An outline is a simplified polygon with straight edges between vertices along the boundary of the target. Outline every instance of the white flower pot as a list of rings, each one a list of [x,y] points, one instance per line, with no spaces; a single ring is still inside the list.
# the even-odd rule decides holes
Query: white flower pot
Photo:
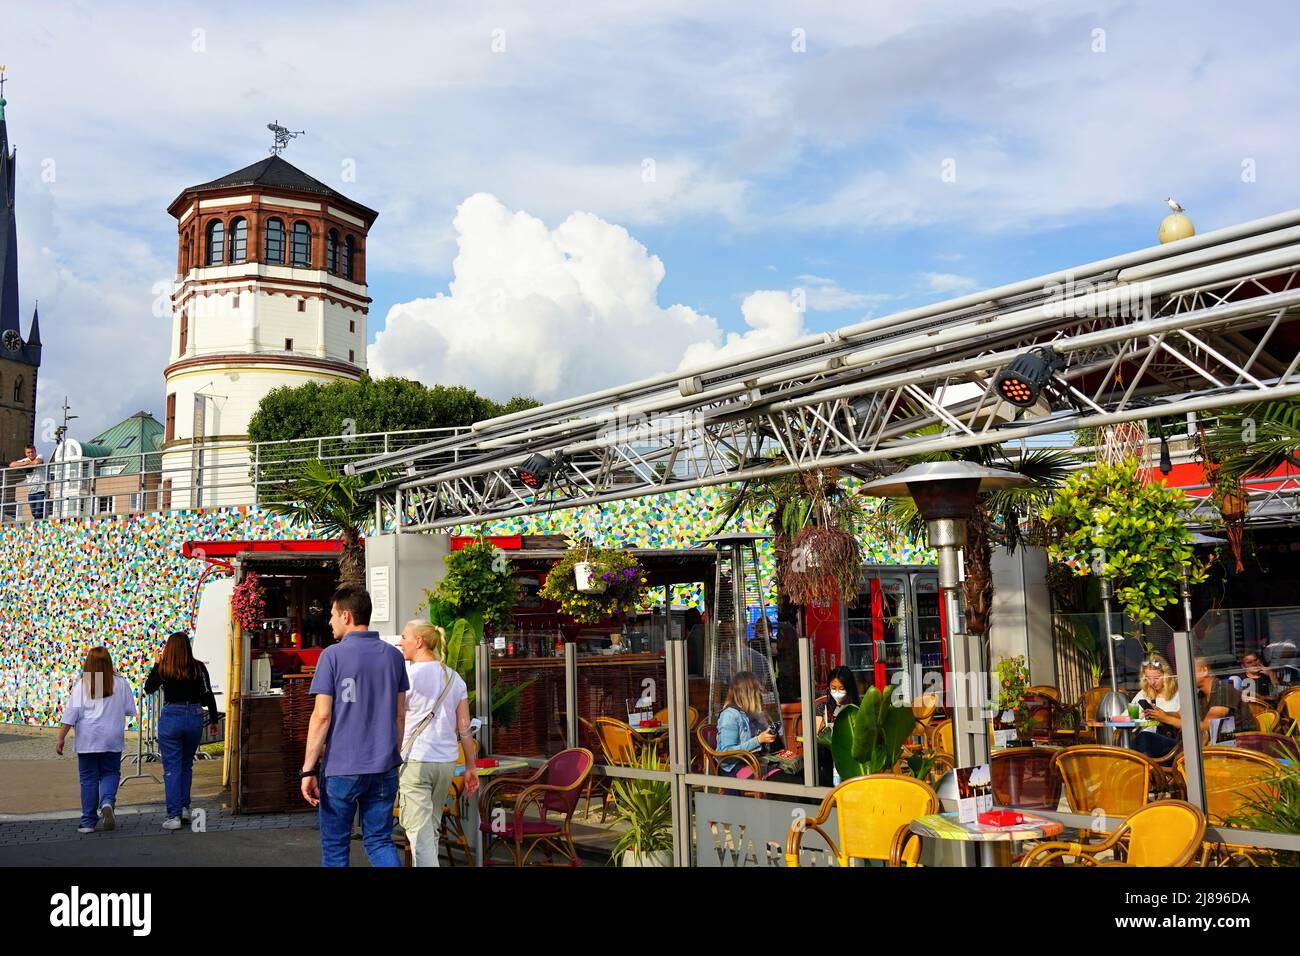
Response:
[[[606,589],[606,582],[600,580],[596,575],[596,568],[591,562],[576,562],[574,568],[576,587],[579,592],[594,593],[603,593]]]
[[[661,868],[669,868],[673,866],[672,850],[663,850],[646,853],[641,853],[635,850],[629,849],[624,851],[622,861],[622,867]]]

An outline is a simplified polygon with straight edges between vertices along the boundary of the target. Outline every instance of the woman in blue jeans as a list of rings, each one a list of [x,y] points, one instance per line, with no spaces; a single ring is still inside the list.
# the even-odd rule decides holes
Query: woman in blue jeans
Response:
[[[146,680],[145,693],[151,694],[162,688],[164,702],[158,728],[159,742],[164,772],[164,784],[168,815],[162,825],[166,830],[177,830],[189,819],[190,811],[193,761],[202,735],[205,705],[215,734],[220,719],[206,666],[193,656],[190,640],[185,632],[176,632],[169,636]]]
[[[115,829],[114,806],[120,775],[120,764],[124,743],[124,719],[138,715],[130,684],[115,673],[110,653],[105,647],[97,646],[88,651],[81,677],[74,686],[64,708],[55,749],[62,756],[67,735],[72,730],[78,759],[82,810],[78,832],[93,833],[99,814],[103,817],[105,830]]]

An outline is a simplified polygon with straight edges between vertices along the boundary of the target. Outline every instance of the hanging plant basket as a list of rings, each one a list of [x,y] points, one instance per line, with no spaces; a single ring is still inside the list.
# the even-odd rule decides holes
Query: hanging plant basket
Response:
[[[646,577],[636,558],[625,550],[593,548],[587,544],[572,548],[551,568],[539,595],[558,604],[560,613],[584,624],[596,623],[619,611],[630,612],[645,598]]]
[[[598,577],[601,573],[596,564],[589,561],[581,561],[574,564],[575,583],[577,591],[587,593],[601,594],[607,590],[608,582]]]
[[[861,574],[861,550],[856,536],[845,529],[809,525],[795,535],[785,559],[781,577],[783,589],[793,602],[805,604],[821,602],[844,595],[850,600],[856,596]]]

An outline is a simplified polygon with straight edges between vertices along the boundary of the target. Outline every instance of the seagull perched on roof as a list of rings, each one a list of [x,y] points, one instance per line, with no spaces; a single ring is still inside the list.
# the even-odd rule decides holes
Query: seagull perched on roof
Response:
[[[1175,200],[1171,197],[1167,197],[1165,201],[1174,213],[1180,213],[1184,212],[1183,207]]]

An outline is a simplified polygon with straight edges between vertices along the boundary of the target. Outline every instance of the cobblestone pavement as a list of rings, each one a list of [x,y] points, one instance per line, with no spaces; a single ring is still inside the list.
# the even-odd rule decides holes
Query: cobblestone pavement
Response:
[[[317,815],[313,813],[291,814],[263,814],[236,816],[223,807],[198,807],[195,812],[203,811],[203,817],[178,831],[164,831],[161,825],[166,817],[165,809],[160,807],[119,807],[116,814],[116,830],[103,832],[102,825],[92,834],[78,834],[79,813],[65,812],[21,815],[15,814],[0,814],[0,847],[28,845],[37,843],[116,840],[147,836],[168,838],[181,837],[191,833],[252,831],[294,829],[317,829]],[[195,826],[206,829],[194,830]]]

